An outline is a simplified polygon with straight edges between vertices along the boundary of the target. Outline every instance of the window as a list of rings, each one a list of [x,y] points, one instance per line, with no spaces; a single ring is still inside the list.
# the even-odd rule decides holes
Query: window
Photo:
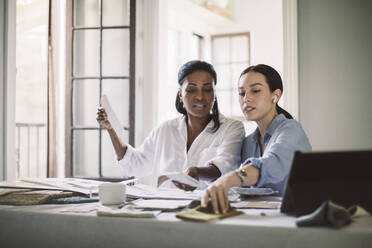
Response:
[[[107,95],[114,110],[123,124],[126,134],[123,138],[124,142],[134,145],[134,123],[135,83],[134,79],[135,71],[134,65],[135,51],[135,0],[90,0],[80,1],[68,0],[67,5],[67,40],[66,51],[67,55],[66,96],[66,176],[101,178],[117,178],[122,174],[119,167],[112,166],[115,162],[113,149],[108,133],[101,129],[95,119],[97,110],[102,95]]]
[[[49,0],[16,0],[16,66],[17,68],[16,79],[16,163],[17,167],[16,172],[16,177],[47,177],[47,145],[48,91],[48,32]]]
[[[235,118],[244,121],[246,133],[252,132],[256,127],[255,123],[245,121],[240,109],[238,95],[238,80],[241,72],[251,64],[250,59],[250,33],[238,33],[234,34],[224,34],[214,35],[211,37],[212,45],[212,61],[218,76],[218,81],[216,89],[216,93],[218,98],[220,112],[227,116]]]
[[[190,32],[190,30],[181,30],[172,28],[168,28],[168,72],[168,80],[166,89],[162,89],[162,94],[165,96],[161,106],[160,120],[163,121],[167,119],[173,118],[179,114],[175,108],[174,103],[178,89],[178,72],[181,66],[185,63],[190,60],[203,60],[203,53],[204,39],[201,35]]]
[[[230,34],[216,35],[212,36],[212,61],[218,76],[218,81],[216,89],[221,112],[226,115],[232,117],[238,117],[242,116],[238,100],[238,92],[237,88],[239,75],[246,68],[250,65],[250,37],[249,33],[242,33],[240,34]]]

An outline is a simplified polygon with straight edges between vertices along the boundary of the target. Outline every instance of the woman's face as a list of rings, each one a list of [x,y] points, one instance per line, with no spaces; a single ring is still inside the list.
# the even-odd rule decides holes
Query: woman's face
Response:
[[[184,106],[188,114],[195,117],[202,118],[209,116],[210,110],[212,109],[214,100],[214,81],[212,76],[208,72],[202,71],[195,71],[187,76],[181,87],[181,91],[179,93]]]
[[[238,87],[239,99],[240,106],[246,120],[255,121],[263,120],[271,111],[275,111],[275,103],[273,103],[274,95],[277,95],[277,101],[280,96],[280,89],[271,92],[268,84],[264,75],[258,72],[250,71],[242,76],[239,81]]]

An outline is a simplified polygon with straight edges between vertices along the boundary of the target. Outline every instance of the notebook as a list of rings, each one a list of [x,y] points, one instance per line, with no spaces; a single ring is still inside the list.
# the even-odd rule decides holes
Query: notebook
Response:
[[[285,191],[281,208],[281,212],[298,216],[311,213],[316,209],[326,200],[331,200],[336,203],[345,207],[349,207],[352,205],[359,205],[368,211],[372,213],[372,151],[336,151],[334,152],[295,152],[294,158]]]

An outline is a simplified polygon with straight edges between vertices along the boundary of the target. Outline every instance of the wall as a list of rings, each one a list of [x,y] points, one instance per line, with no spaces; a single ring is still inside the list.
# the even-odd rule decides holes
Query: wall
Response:
[[[234,0],[234,25],[228,28],[220,29],[218,33],[223,33],[227,32],[231,33],[236,32],[251,32],[251,51],[252,59],[251,63],[254,64],[264,63],[273,66],[282,76],[283,66],[283,31],[282,8],[282,1],[278,0],[267,0],[263,1],[253,0]]]
[[[164,27],[181,32],[183,35],[187,34],[196,33],[205,37],[204,45],[205,53],[202,59],[210,62],[211,49],[210,42],[210,35],[224,33],[251,32],[251,63],[265,63],[271,65],[275,68],[282,74],[283,68],[283,32],[282,9],[282,1],[274,0],[259,1],[257,0],[234,0],[234,18],[232,22],[225,18],[219,17],[209,13],[202,8],[190,3],[186,0],[158,0],[160,3],[167,2],[164,6],[168,8],[168,15],[163,15],[162,22],[159,22],[158,33],[164,32]],[[179,115],[174,109],[174,100],[178,85],[169,77],[158,81],[158,94],[155,96],[158,100],[151,110],[157,113],[154,123],[159,123],[168,119]],[[159,35],[160,44],[158,48],[160,53],[165,59],[167,56],[167,32],[163,35]],[[158,64],[159,73],[164,73],[169,76],[167,71],[170,67],[163,62]],[[184,53],[181,57],[189,58]],[[186,40],[184,36],[182,41]],[[168,83],[168,85],[164,87]]]
[[[364,0],[357,0],[353,1],[345,0],[334,1],[330,0],[298,0],[299,66],[299,77],[300,119],[310,139],[314,150],[327,150],[372,149],[372,114],[371,105],[372,81],[370,75],[372,64],[372,14],[372,1]]]

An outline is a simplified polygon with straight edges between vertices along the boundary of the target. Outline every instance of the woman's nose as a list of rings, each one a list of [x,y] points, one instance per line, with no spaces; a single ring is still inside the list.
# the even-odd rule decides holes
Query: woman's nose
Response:
[[[204,98],[204,94],[202,90],[198,90],[200,91],[197,91],[196,97],[198,100],[202,100]]]
[[[249,96],[248,92],[246,92],[243,99],[244,102],[250,102],[251,101],[250,94]]]

